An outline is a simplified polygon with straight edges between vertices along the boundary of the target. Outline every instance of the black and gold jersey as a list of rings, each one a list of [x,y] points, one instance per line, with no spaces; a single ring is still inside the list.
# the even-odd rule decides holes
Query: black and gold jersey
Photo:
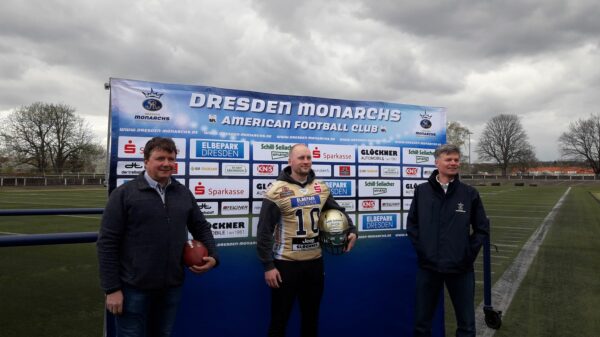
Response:
[[[319,231],[318,226],[319,217],[321,212],[330,209],[337,209],[344,212],[344,208],[338,205],[332,196],[329,187],[323,182],[316,179],[312,169],[305,183],[299,183],[290,177],[290,167],[286,167],[266,193],[261,209],[257,232],[257,246],[258,254],[266,271],[274,268],[273,259],[292,261],[302,261],[315,259],[321,257],[321,249],[318,238]],[[356,233],[356,228],[348,217],[351,232]]]
[[[320,213],[330,193],[329,186],[317,180],[303,187],[299,185],[279,180],[274,183],[266,193],[266,198],[276,204],[281,213],[281,218],[275,229],[273,250],[274,258],[284,260],[310,260],[322,256],[318,238],[318,222]]]

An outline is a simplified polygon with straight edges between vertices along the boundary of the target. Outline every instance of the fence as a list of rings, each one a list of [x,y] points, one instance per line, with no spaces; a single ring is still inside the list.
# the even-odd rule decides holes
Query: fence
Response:
[[[105,176],[99,174],[97,175],[86,175],[78,176],[74,175],[70,176],[54,176],[32,177],[22,177],[12,176],[0,177],[0,187],[4,187],[13,186],[17,187],[36,186],[58,186],[63,185],[67,186],[72,185],[97,185],[101,186],[106,184]]]

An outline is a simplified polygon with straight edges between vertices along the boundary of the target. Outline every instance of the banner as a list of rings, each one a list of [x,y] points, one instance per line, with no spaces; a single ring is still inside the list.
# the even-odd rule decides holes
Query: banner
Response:
[[[111,140],[110,189],[118,186],[143,171],[143,145],[153,136],[173,137],[178,148],[176,179],[188,186],[208,215],[221,224],[230,216],[246,215],[250,218],[239,223],[245,228],[212,228],[219,231],[218,239],[251,240],[257,231],[252,226],[258,214],[250,211],[287,164],[288,150],[296,143],[306,143],[312,151],[315,174],[330,187],[335,197],[352,213],[360,231],[369,232],[386,231],[396,234],[404,233],[405,226],[399,213],[406,211],[403,200],[412,197],[414,186],[426,179],[434,167],[433,148],[445,142],[446,113],[444,108],[381,102],[345,100],[272,94],[201,86],[181,85],[118,79],[111,79]],[[370,212],[384,212],[385,224]]]
[[[353,294],[360,282],[377,282],[369,277],[382,272],[404,284],[402,290],[369,284],[356,289],[369,289],[375,296],[361,304],[367,307],[370,300],[377,306],[377,296],[389,296],[389,291],[402,296],[404,301],[411,300],[415,258],[406,236],[406,216],[416,185],[424,181],[434,168],[433,149],[446,141],[446,108],[368,101],[361,101],[264,93],[202,86],[171,84],[111,78],[109,189],[114,189],[144,170],[143,147],[152,136],[173,137],[178,149],[175,179],[187,186],[212,225],[213,233],[220,248],[233,250],[223,252],[223,256],[237,255],[236,260],[247,259],[255,262],[254,269],[239,278],[211,275],[207,279],[218,278],[219,290],[230,282],[239,282],[241,278],[249,278],[245,284],[254,284],[262,290],[252,289],[242,291],[248,304],[265,301],[262,297],[268,295],[255,251],[256,229],[262,198],[272,183],[287,165],[289,148],[298,143],[306,143],[312,153],[313,169],[317,177],[329,186],[335,198],[349,213],[358,229],[360,238],[356,248],[349,256],[331,258],[345,263],[326,263],[326,270],[345,275],[355,259],[362,260],[382,254],[395,257],[395,267],[364,266],[360,275],[353,274],[355,283],[333,290],[333,294]],[[396,303],[381,319],[394,325],[390,335],[408,335],[412,324],[412,302]],[[369,335],[368,331],[386,329],[375,316],[362,329],[348,328],[348,336]],[[248,312],[244,320],[259,322],[262,329],[268,320],[268,307],[265,312]],[[238,275],[239,269],[231,269],[231,261],[224,261],[214,274],[223,272]],[[190,307],[185,312],[204,317],[217,314]],[[210,319],[205,328],[218,336],[219,325]],[[190,287],[195,296],[219,296],[205,293],[201,287]],[[186,335],[187,325],[183,323],[175,328],[179,335]],[[327,292],[322,308],[325,313],[330,305]],[[248,334],[242,329],[231,335],[243,336]],[[398,305],[404,317],[398,321]],[[230,324],[227,328],[237,330],[238,324]],[[179,318],[177,322],[187,322],[187,318]]]

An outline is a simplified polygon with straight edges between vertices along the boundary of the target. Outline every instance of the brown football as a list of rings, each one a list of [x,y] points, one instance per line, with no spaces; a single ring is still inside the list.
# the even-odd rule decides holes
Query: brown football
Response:
[[[208,256],[208,251],[205,245],[199,241],[193,240],[189,240],[185,243],[183,254],[184,264],[189,267],[193,265],[197,266],[201,266],[206,263],[202,258]]]

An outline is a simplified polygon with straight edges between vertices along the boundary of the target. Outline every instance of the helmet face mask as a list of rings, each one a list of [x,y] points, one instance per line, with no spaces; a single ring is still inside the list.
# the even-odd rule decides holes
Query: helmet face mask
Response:
[[[331,254],[335,255],[339,255],[343,254],[346,247],[347,247],[348,241],[347,237],[350,230],[347,219],[344,213],[338,210],[332,209],[320,213],[319,221],[319,240],[322,248]]]

